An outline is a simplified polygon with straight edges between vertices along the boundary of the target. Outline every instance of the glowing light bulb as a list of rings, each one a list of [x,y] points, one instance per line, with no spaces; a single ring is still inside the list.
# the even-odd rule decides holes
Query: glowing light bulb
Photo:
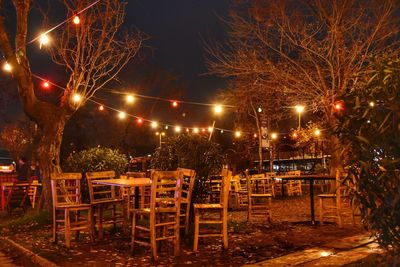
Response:
[[[235,137],[237,137],[237,138],[241,137],[241,132],[240,131],[236,131],[235,133]]]
[[[272,140],[276,140],[278,138],[278,134],[276,133],[271,133],[271,138]]]
[[[297,113],[301,113],[304,112],[305,108],[305,106],[301,105],[296,105],[295,108]]]
[[[316,129],[314,132],[315,137],[316,136],[320,136],[321,132],[319,129]]]
[[[255,137],[253,138],[257,138],[257,134],[252,135]]]
[[[211,132],[213,131],[213,127],[208,127],[208,132],[212,133]]]
[[[48,88],[50,87],[50,83],[48,81],[44,81],[42,84],[43,87],[47,89]]]
[[[75,93],[72,98],[73,102],[78,103],[80,102],[82,98],[80,94],[76,93]]]
[[[143,120],[142,118],[137,118],[137,122],[138,124],[142,124]]]
[[[105,110],[104,109],[104,106],[102,105],[101,105],[97,108],[101,111]]]
[[[75,15],[77,16],[74,16],[73,21],[73,23],[77,25],[80,24],[80,20],[79,16]]]
[[[374,107],[375,105],[376,104],[372,101],[368,103],[370,104],[369,105],[370,107]]]
[[[119,111],[118,117],[121,119],[125,119],[126,117],[126,113],[122,111],[120,113]]]
[[[177,101],[173,101],[172,104],[173,107],[178,107],[178,102]]]
[[[49,42],[50,41],[49,38],[46,33],[42,33],[44,34],[41,34],[39,38],[40,48],[44,45],[47,45]]]
[[[151,127],[154,129],[158,127],[158,122],[154,121],[151,123]]]
[[[155,133],[157,136],[161,134],[158,132]]]
[[[321,257],[326,257],[331,255],[332,254],[328,251],[323,251],[320,253]]]
[[[175,132],[177,132],[177,133],[181,132],[181,127],[180,126],[176,126],[175,128]]]
[[[135,99],[133,95],[127,95],[126,98],[127,103],[131,104],[132,103],[133,103]]]
[[[201,131],[204,133],[206,131],[205,127],[204,129],[203,127]]]
[[[162,132],[161,135],[164,136],[165,136],[165,132]]]
[[[292,137],[295,138],[299,137],[298,136],[298,134],[297,133],[293,133]]]
[[[186,132],[189,132],[190,131],[189,128],[186,128]]]
[[[261,107],[260,106],[257,110],[259,114],[260,113],[263,111]]]
[[[12,67],[9,63],[5,62],[7,63],[4,63],[3,68],[3,70],[7,72],[11,72],[12,71]]]
[[[215,104],[214,111],[214,112],[218,114],[222,113],[222,109],[223,110],[221,105],[217,104],[216,106]]]
[[[165,127],[166,130],[169,128],[167,124]]]
[[[197,127],[193,129],[194,134],[195,133],[199,133],[199,127],[198,129]]]
[[[224,132],[224,130],[221,130],[220,133],[223,134]]]

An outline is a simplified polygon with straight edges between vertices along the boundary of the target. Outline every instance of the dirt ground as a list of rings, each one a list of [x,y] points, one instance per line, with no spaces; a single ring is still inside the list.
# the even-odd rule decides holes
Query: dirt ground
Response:
[[[310,215],[309,196],[281,199],[274,199],[272,206],[272,223],[261,220],[255,220],[250,223],[246,222],[247,216],[246,211],[229,211],[229,250],[223,251],[221,240],[214,238],[200,239],[199,250],[195,254],[192,250],[193,233],[182,237],[181,246],[181,256],[173,257],[173,250],[171,246],[163,246],[157,266],[182,266],[186,265],[205,266],[238,266],[248,263],[253,263],[287,254],[296,251],[322,244],[344,237],[358,234],[364,232],[359,221],[354,226],[349,216],[345,217],[343,227],[339,228],[336,224],[328,223],[322,225],[312,226],[309,222]],[[61,241],[55,246],[51,241],[51,225],[49,220],[44,223],[23,223],[11,229],[3,226],[2,231],[3,236],[7,236],[20,244],[46,258],[62,266],[152,266],[157,264],[151,261],[150,250],[138,246],[134,257],[129,256],[129,246],[130,236],[120,231],[114,232],[110,230],[106,232],[104,240],[91,244],[87,236],[83,235],[77,243],[73,240],[71,249],[66,248]]]

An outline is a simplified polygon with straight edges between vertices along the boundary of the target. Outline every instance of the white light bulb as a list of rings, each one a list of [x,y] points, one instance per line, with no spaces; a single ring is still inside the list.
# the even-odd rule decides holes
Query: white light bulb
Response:
[[[120,113],[119,111],[118,117],[121,119],[125,119],[126,117],[126,113],[122,111]]]

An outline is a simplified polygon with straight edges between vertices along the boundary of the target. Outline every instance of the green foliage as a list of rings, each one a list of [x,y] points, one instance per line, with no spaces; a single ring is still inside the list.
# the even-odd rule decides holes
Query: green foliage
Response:
[[[368,73],[368,78],[359,89],[345,92],[342,98],[345,102],[345,111],[338,115],[339,122],[336,132],[343,145],[347,148],[347,158],[351,172],[356,182],[356,199],[360,202],[363,221],[367,228],[374,232],[382,246],[400,251],[400,125],[399,121],[400,109],[400,59],[385,59],[374,63],[374,69]]]
[[[67,158],[62,167],[63,171],[68,172],[76,172],[83,173],[94,171],[106,171],[111,170],[115,171],[117,176],[124,172],[128,162],[127,157],[123,154],[119,153],[119,151],[114,149],[99,147],[95,147],[72,154]],[[82,194],[83,200],[88,201],[88,194],[87,183],[85,175],[82,180]]]
[[[0,228],[4,229],[8,229],[9,231],[13,231],[17,232],[23,230],[29,230],[29,231],[33,230],[42,229],[47,226],[50,226],[52,222],[52,217],[50,212],[46,211],[42,211],[38,212],[35,210],[30,210],[22,216],[8,220],[0,225]]]
[[[187,135],[184,134],[171,137],[167,139],[160,149],[157,150],[153,157],[151,162],[152,168],[160,170],[174,170],[179,167],[193,169],[196,171],[196,181],[193,194],[193,198],[199,200],[203,198],[206,193],[205,191],[207,179],[209,175],[219,173],[222,168],[223,158],[221,149],[219,145],[199,135]]]

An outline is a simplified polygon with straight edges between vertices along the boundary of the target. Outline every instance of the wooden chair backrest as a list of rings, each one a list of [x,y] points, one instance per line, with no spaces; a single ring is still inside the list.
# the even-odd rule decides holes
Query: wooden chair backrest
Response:
[[[293,171],[290,171],[285,174],[287,175],[291,175],[300,176],[301,174],[301,170],[297,170]]]
[[[93,180],[100,180],[115,179],[115,172],[113,171],[101,171],[97,172],[87,172],[86,175],[89,190],[90,198],[91,203],[94,204],[98,202],[109,200],[113,200],[116,199],[115,189],[113,186],[96,184],[92,183]]]
[[[231,178],[232,183],[231,188],[232,190],[232,187],[235,192],[239,192],[241,191],[241,187],[240,180],[241,180],[240,175],[236,175]]]
[[[183,176],[181,171],[153,171],[151,175],[152,183],[151,188],[151,192],[150,209],[152,213],[156,213],[156,209],[159,210],[177,209],[178,212],[180,209],[181,192]]]
[[[228,171],[225,176],[222,177],[222,181],[220,197],[220,203],[223,207],[223,208],[227,210],[229,202],[229,193],[231,185],[231,181],[232,173],[231,171]]]
[[[146,177],[146,173],[144,172],[127,172],[126,175],[128,178],[144,178]]]
[[[272,183],[273,183],[272,177],[268,176],[264,174],[254,174],[249,177],[248,182],[248,186],[249,194],[258,193],[268,193],[273,185]]]
[[[81,204],[81,183],[82,173],[52,173],[51,176],[51,182],[53,203],[53,207],[57,207],[61,205],[72,205]]]
[[[276,176],[276,172],[266,172],[265,175],[269,177],[275,177]]]
[[[187,203],[191,203],[192,194],[195,181],[196,172],[194,170],[190,169],[178,168],[178,172],[179,170],[182,174],[182,180],[183,178],[182,184],[181,195],[181,199],[186,201]]]

